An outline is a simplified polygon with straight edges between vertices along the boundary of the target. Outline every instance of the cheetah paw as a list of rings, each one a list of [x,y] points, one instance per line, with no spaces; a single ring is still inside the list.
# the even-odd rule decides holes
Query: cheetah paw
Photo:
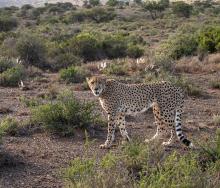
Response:
[[[105,144],[101,144],[100,147],[100,149],[109,149],[110,147],[110,145]]]
[[[162,144],[163,146],[167,146],[171,145],[171,142],[167,141],[169,142],[163,142]]]
[[[144,143],[145,142],[146,143],[150,143],[151,140],[149,139],[145,139]]]

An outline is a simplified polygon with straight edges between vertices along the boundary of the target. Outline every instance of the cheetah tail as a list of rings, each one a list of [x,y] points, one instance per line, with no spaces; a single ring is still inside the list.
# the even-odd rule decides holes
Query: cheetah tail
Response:
[[[181,114],[177,109],[175,117],[175,128],[178,139],[185,145],[191,148],[193,147],[193,145],[191,141],[186,138],[186,137],[182,132],[181,118]]]

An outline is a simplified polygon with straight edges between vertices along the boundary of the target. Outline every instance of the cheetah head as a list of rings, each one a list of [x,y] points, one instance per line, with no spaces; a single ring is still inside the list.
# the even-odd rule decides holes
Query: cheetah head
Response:
[[[102,94],[105,89],[106,83],[106,79],[107,78],[94,76],[90,78],[86,78],[88,84],[90,88],[95,96],[100,96],[101,92]]]

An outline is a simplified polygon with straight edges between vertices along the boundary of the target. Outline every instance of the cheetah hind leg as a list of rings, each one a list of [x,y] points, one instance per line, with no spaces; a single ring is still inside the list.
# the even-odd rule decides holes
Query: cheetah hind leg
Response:
[[[148,143],[158,138],[160,130],[158,129],[160,129],[158,125],[157,128],[157,130],[155,135],[151,138],[149,139],[145,139],[145,141],[143,142]],[[154,124],[157,124],[155,121]]]
[[[173,130],[171,130],[171,135],[168,141],[162,143],[163,146],[169,146],[172,142],[174,136],[173,135]]]

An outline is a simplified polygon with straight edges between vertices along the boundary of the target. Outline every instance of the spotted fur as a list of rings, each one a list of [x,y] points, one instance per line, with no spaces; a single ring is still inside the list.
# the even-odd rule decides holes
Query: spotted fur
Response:
[[[155,135],[150,139],[144,141],[147,142],[151,141],[162,135],[162,133],[167,132],[167,127],[170,132],[170,137],[168,141],[163,143],[163,145],[169,145],[173,138],[173,131],[175,127],[175,129],[177,136],[180,141],[187,146],[192,146],[192,143],[183,135],[181,125],[181,117],[183,106],[184,101],[184,97],[183,93],[181,89],[167,82],[163,82],[151,84],[124,84],[112,79],[107,79],[103,77],[93,77],[87,80],[89,86],[95,96],[99,97],[100,102],[103,109],[107,112],[108,116],[108,130],[107,139],[104,144],[99,147],[104,148],[109,148],[114,140],[114,134],[116,126],[118,125],[122,136],[124,140],[130,140],[130,137],[129,137],[125,127],[125,115],[131,115],[143,112],[152,107],[157,127],[157,131]]]

